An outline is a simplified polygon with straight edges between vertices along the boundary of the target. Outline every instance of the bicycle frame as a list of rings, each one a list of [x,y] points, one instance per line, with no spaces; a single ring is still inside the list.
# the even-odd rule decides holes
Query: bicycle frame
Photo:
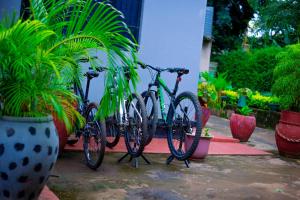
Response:
[[[117,117],[119,124],[123,127],[129,125],[128,114],[128,112],[126,106],[127,102],[127,98],[125,96],[124,99],[121,99],[118,106],[119,110],[118,109],[119,115]],[[136,114],[137,114],[141,121],[142,123],[142,116],[141,116],[133,102],[130,102],[130,104],[133,108]],[[113,89],[116,90],[118,89],[118,86],[116,80],[116,76],[114,76],[114,80],[115,78]]]
[[[172,106],[174,108],[173,102],[175,98],[176,94],[178,90],[178,86],[180,81],[181,81],[181,78],[178,74],[173,92],[169,89],[163,79],[161,78],[160,73],[161,72],[158,72],[155,79],[154,83],[149,84],[148,92],[149,91],[151,90],[151,87],[156,86],[157,88],[157,96],[159,100],[161,114],[164,121],[166,122],[167,118],[167,112],[166,114],[165,104],[164,95],[162,91],[164,90],[168,95],[170,98],[170,106]]]

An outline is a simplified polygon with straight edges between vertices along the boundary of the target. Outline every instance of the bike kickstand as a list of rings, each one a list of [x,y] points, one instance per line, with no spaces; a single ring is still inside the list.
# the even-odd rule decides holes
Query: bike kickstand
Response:
[[[150,165],[151,165],[151,163],[142,153],[141,156],[146,163]]]
[[[121,157],[118,161],[118,163],[119,163],[129,155],[131,154],[127,153]],[[131,157],[130,159],[132,159]]]
[[[175,156],[171,155],[167,158],[166,163],[168,165],[173,161],[174,157]]]

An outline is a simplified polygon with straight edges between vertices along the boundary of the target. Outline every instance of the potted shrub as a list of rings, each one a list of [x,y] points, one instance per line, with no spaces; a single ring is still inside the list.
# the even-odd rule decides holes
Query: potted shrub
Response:
[[[60,76],[63,74],[60,66],[64,66],[66,63],[60,59],[60,55],[55,50],[47,55],[48,45],[55,33],[47,28],[44,24],[38,21],[19,21],[10,27],[0,26],[0,86],[1,108],[0,131],[0,178],[1,197],[8,199],[37,199],[50,174],[51,170],[55,164],[58,153],[58,138],[51,114],[55,113],[59,119],[64,121],[67,127],[70,128],[70,121],[68,117],[69,112],[79,117],[77,112],[68,102],[75,101],[75,96],[65,86]]]
[[[216,77],[215,77],[207,72],[202,72],[200,75],[201,78],[203,78],[203,82],[200,82],[198,86],[198,94],[200,101],[201,105],[205,105],[203,109],[205,109],[204,110],[209,108],[213,109],[217,111],[218,115],[222,115],[223,113],[223,108],[225,107],[226,103],[221,101],[222,91],[222,90],[231,88],[231,84],[230,83],[226,81],[226,74],[220,74]]]
[[[254,130],[256,126],[256,118],[253,116],[249,116],[252,112],[252,110],[247,106],[245,106],[240,109],[238,109],[239,114],[233,113],[230,118],[230,125],[231,131],[233,138],[239,139],[242,142],[247,142]]]
[[[204,82],[198,84],[198,97],[200,104],[202,108],[202,127],[205,127],[206,124],[209,119],[211,112],[209,108],[213,103],[215,100],[216,102],[217,95],[215,89],[213,85],[210,85]]]
[[[276,142],[280,154],[283,155],[295,157],[300,157],[300,61],[299,63],[300,55],[300,44],[295,45],[287,46],[283,52],[278,55],[278,59],[279,61],[274,71],[274,77],[275,81],[272,87],[272,92],[279,97],[280,101],[284,110],[281,113],[281,117],[278,125],[277,123],[275,134]]]
[[[202,133],[197,147],[195,151],[191,157],[193,159],[203,159],[207,156],[209,148],[210,143],[212,138],[213,138],[213,135],[209,133],[210,128],[204,128]],[[185,144],[185,148],[188,149],[189,149],[190,145],[192,145],[193,139],[194,136],[186,134]]]

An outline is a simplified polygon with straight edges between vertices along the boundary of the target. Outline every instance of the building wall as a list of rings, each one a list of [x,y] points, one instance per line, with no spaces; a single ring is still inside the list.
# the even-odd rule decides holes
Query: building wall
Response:
[[[203,46],[201,54],[201,61],[200,70],[201,72],[205,71],[209,71],[210,61],[211,50],[212,46],[212,42],[210,41],[204,41],[203,44]]]
[[[190,73],[188,75],[184,75],[179,89],[180,91],[189,90],[196,93],[201,61],[202,47],[202,43],[206,5],[206,0],[188,0],[184,1],[180,0],[144,0],[144,5],[142,14],[140,39],[139,58],[144,62],[154,66],[165,67],[186,67],[190,69]],[[92,81],[91,88],[90,99],[97,102],[101,99],[103,88],[103,77],[102,76]],[[138,73],[140,74],[140,82],[137,88],[139,93],[146,90],[151,79],[148,70],[138,69]],[[172,74],[164,73],[163,78],[172,89],[175,83],[176,75]]]
[[[196,93],[197,89],[197,85],[201,60],[201,54],[206,6],[206,0],[188,0],[184,1],[180,0],[144,0],[144,4],[143,17],[141,27],[141,32],[139,56],[141,60],[154,66],[167,67],[187,67],[190,71],[189,75],[184,75],[180,87],[180,91],[189,90]],[[150,76],[147,70],[143,70],[139,70],[141,78],[141,83],[137,89],[141,91],[146,89],[147,85],[150,80]],[[164,73],[163,77],[172,88],[176,78],[176,74],[170,74]]]

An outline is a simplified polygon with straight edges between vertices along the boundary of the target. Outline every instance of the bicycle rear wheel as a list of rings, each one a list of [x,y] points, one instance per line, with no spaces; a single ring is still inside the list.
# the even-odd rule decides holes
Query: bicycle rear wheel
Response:
[[[118,124],[118,119],[116,114],[112,115],[114,116],[107,117],[105,123],[106,121],[106,146],[110,148],[111,148],[115,147],[118,143],[120,139],[121,134],[120,131]]]
[[[133,93],[129,99],[128,100],[126,104],[127,115],[129,123],[125,130],[124,137],[128,153],[133,157],[137,157],[141,155],[144,149],[145,144],[148,136],[147,131],[147,118],[145,106],[143,99],[140,94]]]
[[[87,107],[85,116],[86,120],[86,125],[84,129],[83,140],[83,144],[84,154],[86,159],[86,163],[88,167],[94,170],[96,170],[101,164],[103,160],[105,151],[106,141],[106,136],[105,123],[97,120],[95,120],[96,113],[98,109],[97,105],[94,103],[90,103]]]
[[[143,97],[146,109],[147,116],[148,122],[148,136],[146,141],[145,146],[149,144],[151,142],[156,131],[158,119],[158,113],[157,100],[155,96],[154,92],[150,91],[145,91],[140,95]]]
[[[197,98],[193,93],[189,92],[184,92],[177,96],[174,102],[170,106],[167,118],[168,127],[169,127],[167,136],[168,140],[168,145],[171,152],[174,157],[179,160],[186,160],[190,158],[196,149],[198,145],[200,139],[202,128],[202,123],[201,119],[202,113],[201,109],[200,104]],[[187,137],[191,137],[193,141],[192,141],[190,145],[186,145],[185,141]]]

